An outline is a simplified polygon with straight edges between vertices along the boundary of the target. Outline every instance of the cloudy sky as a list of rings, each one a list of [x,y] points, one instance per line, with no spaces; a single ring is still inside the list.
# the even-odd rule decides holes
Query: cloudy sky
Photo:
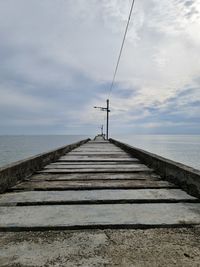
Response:
[[[94,105],[104,105],[107,97],[129,12],[131,1],[127,0],[0,0],[0,134],[95,134],[104,120],[104,113],[94,109]],[[136,0],[129,29],[116,80],[110,99],[111,103],[111,125],[112,133],[159,134],[177,134],[200,133],[200,0]]]

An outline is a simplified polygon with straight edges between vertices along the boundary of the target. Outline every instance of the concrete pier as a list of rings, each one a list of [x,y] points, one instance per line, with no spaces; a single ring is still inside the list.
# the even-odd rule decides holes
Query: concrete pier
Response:
[[[200,259],[200,202],[198,197],[189,194],[181,189],[178,183],[165,180],[149,165],[140,158],[108,141],[99,136],[93,140],[80,142],[71,149],[62,154],[51,162],[49,160],[39,169],[37,168],[31,176],[20,177],[19,182],[13,186],[9,187],[6,192],[0,195],[0,266],[198,266]]]

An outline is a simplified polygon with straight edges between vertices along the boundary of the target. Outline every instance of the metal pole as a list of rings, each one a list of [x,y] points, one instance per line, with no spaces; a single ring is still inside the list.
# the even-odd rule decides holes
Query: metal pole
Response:
[[[103,124],[101,127],[101,134],[103,137]]]
[[[109,99],[107,99],[106,103],[107,101],[107,123],[106,136],[107,141],[108,139],[109,135],[108,137],[109,127],[109,111],[110,113],[109,106]]]
[[[106,111],[107,113],[107,122],[106,137],[107,141],[109,137],[108,135],[109,131],[109,111],[110,113],[109,106],[109,99],[106,100],[107,104],[107,107],[104,107],[94,106],[94,108],[97,108],[101,110],[102,111]],[[103,131],[103,128],[102,129]]]

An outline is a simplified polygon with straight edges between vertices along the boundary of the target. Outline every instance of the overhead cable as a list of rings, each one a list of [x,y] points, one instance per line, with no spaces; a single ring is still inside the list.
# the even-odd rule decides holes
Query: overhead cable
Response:
[[[118,58],[114,73],[111,85],[109,89],[109,92],[108,97],[109,99],[113,88],[116,76],[120,61],[120,60],[122,53],[126,37],[129,25],[131,18],[132,13],[135,1],[136,0],[133,0],[131,5],[131,9],[130,10],[128,19],[127,24],[125,30],[125,31],[122,42]]]

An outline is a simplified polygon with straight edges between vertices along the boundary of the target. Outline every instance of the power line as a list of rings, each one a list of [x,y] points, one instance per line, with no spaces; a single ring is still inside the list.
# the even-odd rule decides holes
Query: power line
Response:
[[[113,77],[111,85],[109,91],[108,98],[110,97],[113,87],[115,79],[119,65],[120,60],[122,53],[122,52],[124,45],[128,29],[132,13],[135,1],[136,0],[133,0],[131,5],[131,9],[130,10],[128,19],[127,24],[125,29],[125,33],[124,34],[123,39],[120,50],[116,66]]]
[[[113,87],[115,79],[119,65],[121,56],[122,54],[123,49],[126,37],[129,25],[132,13],[135,1],[136,0],[132,0],[132,2],[131,6],[127,23],[125,30],[125,31],[122,42],[119,54],[116,66],[113,77],[111,85],[109,89],[108,98],[106,101],[107,103],[107,108],[100,107],[96,107],[94,108],[99,108],[104,111],[106,110],[107,112],[107,118],[106,137],[108,140],[108,131],[109,111],[110,113],[109,106],[109,100]],[[104,124],[106,119],[104,115]]]

